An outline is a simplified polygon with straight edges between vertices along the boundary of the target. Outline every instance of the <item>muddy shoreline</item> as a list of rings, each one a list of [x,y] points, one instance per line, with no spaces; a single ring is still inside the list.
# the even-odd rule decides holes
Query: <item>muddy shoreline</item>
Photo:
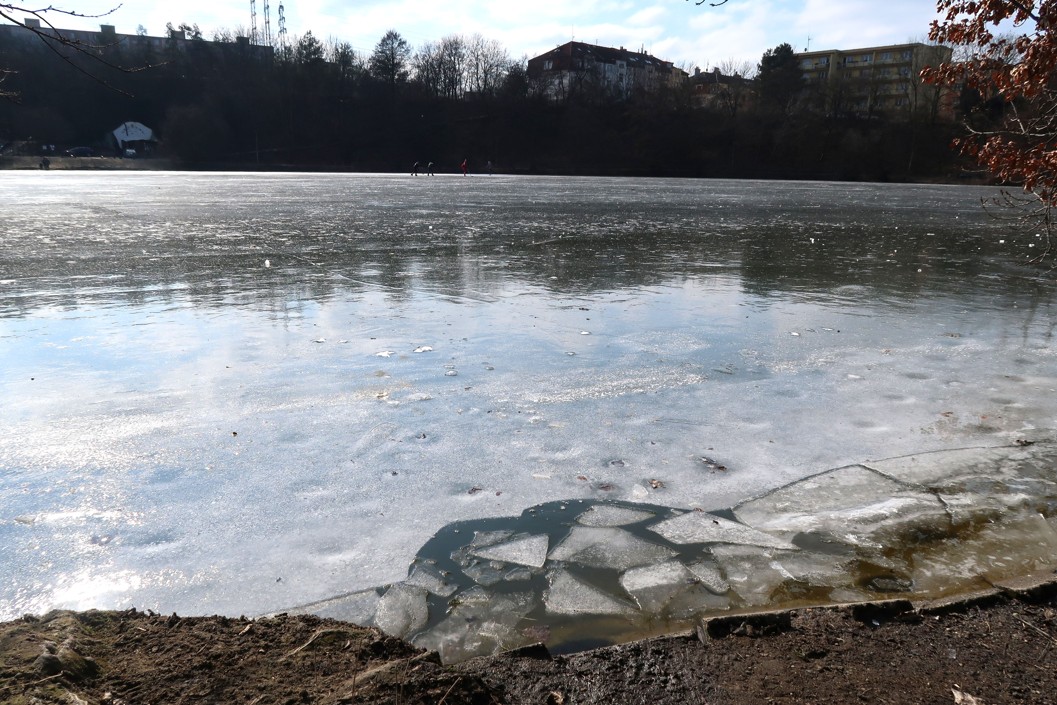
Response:
[[[57,612],[0,623],[0,702],[18,705],[61,703],[132,705],[143,703],[237,703],[249,705],[312,703],[562,703],[740,704],[775,703],[988,703],[1057,703],[1057,575],[1051,572],[996,585],[993,590],[939,602],[915,604],[902,600],[723,617],[705,621],[691,632],[556,657],[539,646],[444,666],[437,657],[374,629],[307,615],[262,618],[188,617],[131,611]]]

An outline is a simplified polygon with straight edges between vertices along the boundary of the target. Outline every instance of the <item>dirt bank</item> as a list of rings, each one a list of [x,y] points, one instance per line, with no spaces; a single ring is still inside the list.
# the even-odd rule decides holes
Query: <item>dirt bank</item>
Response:
[[[906,602],[795,611],[757,617],[731,617],[704,623],[696,632],[558,657],[538,648],[443,667],[435,656],[371,629],[309,616],[279,616],[257,620],[148,614],[137,612],[60,612],[0,624],[0,702],[11,704],[140,705],[170,703],[233,703],[249,705],[312,703],[375,703],[451,705],[469,703],[616,703],[751,705],[762,703],[894,703],[1033,703],[1057,703],[1057,589],[1052,577],[947,605],[913,606]]]

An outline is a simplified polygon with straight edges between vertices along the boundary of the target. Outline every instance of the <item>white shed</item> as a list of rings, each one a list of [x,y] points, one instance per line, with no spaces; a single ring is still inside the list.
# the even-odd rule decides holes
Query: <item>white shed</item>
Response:
[[[112,132],[115,141],[118,148],[122,150],[129,148],[143,147],[147,143],[157,142],[151,129],[139,122],[130,121],[122,124]]]

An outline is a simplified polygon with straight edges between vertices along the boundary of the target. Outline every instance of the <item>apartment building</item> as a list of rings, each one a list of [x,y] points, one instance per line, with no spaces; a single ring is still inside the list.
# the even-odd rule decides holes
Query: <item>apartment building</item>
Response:
[[[621,48],[612,48],[572,41],[529,60],[527,66],[528,77],[539,85],[544,95],[555,100],[563,100],[575,94],[586,94],[594,90],[610,97],[627,98],[637,91],[653,93],[666,86],[675,87],[683,85],[689,75],[669,62],[642,52],[634,52]]]
[[[51,45],[61,52],[66,46],[79,51],[100,53],[107,49],[148,50],[157,55],[170,51],[186,52],[194,48],[208,47],[210,50],[245,55],[261,61],[271,60],[275,51],[271,46],[255,45],[246,37],[238,37],[234,43],[230,43],[188,39],[183,31],[175,30],[168,36],[149,36],[141,34],[118,34],[114,25],[101,24],[99,31],[60,29],[44,26],[38,18],[26,18],[25,25],[30,31],[16,25],[0,24],[0,46],[10,42],[12,47],[17,43],[40,43],[41,37],[57,39]]]
[[[936,65],[951,60],[952,51],[950,47],[920,43],[904,44],[854,49],[796,53],[809,98],[814,98],[819,106],[829,111],[852,113],[865,117],[882,116],[890,119],[909,118],[915,114],[928,113],[941,120],[954,119],[955,97],[952,90],[923,84],[919,74],[925,66]]]

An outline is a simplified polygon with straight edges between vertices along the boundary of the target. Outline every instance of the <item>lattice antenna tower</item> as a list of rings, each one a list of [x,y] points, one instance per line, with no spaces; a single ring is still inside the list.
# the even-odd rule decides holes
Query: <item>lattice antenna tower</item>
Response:
[[[258,40],[257,27],[257,23],[256,0],[250,0],[251,22],[251,44],[257,45]]]
[[[264,44],[271,46],[272,44],[272,36],[270,22],[269,0],[263,0],[264,28]]]
[[[287,35],[286,23],[284,10],[284,6],[281,1],[278,7],[278,41],[281,46],[285,46]]]

